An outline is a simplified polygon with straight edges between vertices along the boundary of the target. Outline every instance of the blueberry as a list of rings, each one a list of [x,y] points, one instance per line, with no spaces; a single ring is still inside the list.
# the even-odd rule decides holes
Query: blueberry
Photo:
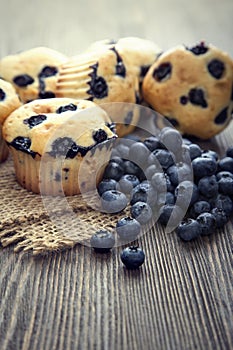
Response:
[[[223,209],[219,208],[216,208],[216,207],[212,209],[211,212],[215,218],[216,222],[216,224],[217,228],[221,228],[222,227],[227,223],[228,219],[228,217]]]
[[[202,89],[194,88],[189,91],[189,101],[194,105],[201,106],[202,108],[206,108],[208,105],[206,99],[205,101],[204,91]]]
[[[177,226],[184,216],[185,212],[178,206],[174,204],[165,204],[160,210],[159,222],[164,226],[170,223],[171,226]]]
[[[17,86],[22,87],[26,87],[28,85],[32,84],[34,81],[34,79],[30,76],[27,74],[21,74],[23,75],[19,75],[14,78],[13,81]]]
[[[171,182],[169,176],[165,173],[156,173],[152,176],[151,181],[151,183],[153,187],[154,187],[157,192],[164,192],[168,191],[172,192],[174,191],[174,187]]]
[[[0,101],[3,101],[5,99],[6,95],[7,94],[3,91],[4,90],[0,88]]]
[[[147,138],[142,142],[146,145],[146,146],[151,152],[158,148],[161,148],[161,144],[158,138],[159,137],[152,136]]]
[[[130,209],[131,216],[137,220],[141,224],[146,224],[152,217],[152,211],[149,205],[145,202],[143,202],[139,201],[132,205]]]
[[[227,121],[228,117],[228,106],[224,108],[223,108],[215,118],[214,122],[219,125],[223,124]]]
[[[228,171],[232,173],[233,173],[233,158],[229,157],[225,157],[220,160],[219,159],[218,166],[218,170],[221,171]]]
[[[100,196],[102,196],[103,193],[109,190],[115,190],[117,185],[117,183],[114,179],[110,179],[110,178],[108,179],[103,179],[98,185],[97,189]]]
[[[214,215],[208,212],[204,212],[199,215],[196,220],[200,224],[201,228],[201,235],[210,235],[215,230],[216,226],[216,219]]]
[[[171,192],[167,192],[166,195],[165,200],[165,204],[175,204],[175,197],[173,193]]]
[[[98,143],[105,142],[103,141],[107,140],[108,136],[106,132],[104,131],[106,130],[100,129],[96,130],[98,131],[94,131],[92,136],[95,142],[96,141]]]
[[[217,195],[218,193],[218,183],[215,175],[210,175],[212,176],[207,176],[200,179],[198,183],[198,188],[199,192],[207,198],[211,198]]]
[[[95,251],[101,253],[106,253],[110,251],[113,247],[115,243],[115,238],[113,234],[107,231],[103,230],[99,230],[91,237],[90,242],[92,249],[93,247]]]
[[[117,213],[123,210],[127,205],[128,201],[126,196],[122,192],[115,190],[108,190],[103,193],[101,197],[102,210],[105,212],[110,213]]]
[[[117,188],[120,191],[124,193],[129,194],[132,190],[135,187],[140,183],[139,179],[134,175],[130,174],[126,174],[122,176],[118,183]]]
[[[149,149],[141,142],[136,142],[132,144],[129,149],[129,159],[137,164],[141,167],[144,167],[147,162],[147,159],[150,153]]]
[[[182,141],[183,143],[181,135],[178,130],[175,129],[170,127],[166,127],[162,129],[159,135],[159,139],[161,143],[165,145],[168,150],[172,150],[172,152],[176,154],[176,153],[181,151]]]
[[[206,212],[210,212],[211,208],[211,206],[209,202],[203,200],[199,200],[193,204],[189,210],[190,215],[194,218],[198,217],[201,213]]]
[[[109,162],[111,163],[112,162],[119,164],[123,169],[124,167],[124,160],[119,156],[112,156]]]
[[[86,92],[89,94],[93,96],[90,99],[96,98],[101,99],[108,96],[108,86],[105,79],[103,77],[97,76],[98,63],[93,65],[89,68],[93,68],[93,72],[88,75],[91,77],[91,81],[88,82],[90,89]]]
[[[179,182],[186,180],[192,180],[192,171],[189,166],[186,163],[180,162],[175,165],[173,165],[167,169],[167,173],[169,176],[171,183],[175,186],[176,186],[180,183]]]
[[[225,68],[225,66],[223,62],[217,59],[212,59],[208,64],[208,70],[209,72],[214,78],[219,79],[221,78],[224,72]]]
[[[166,170],[167,169],[172,165],[174,164],[174,156],[170,151],[163,149],[157,149],[151,153],[148,158],[148,163],[149,165],[153,164],[157,164],[159,161],[160,166],[164,169]]]
[[[124,170],[125,174],[129,174],[136,175],[138,178],[141,172],[141,168],[140,170],[139,166],[132,161],[128,160],[127,159],[124,163]]]
[[[129,155],[129,146],[123,143],[119,143],[115,148],[116,152],[117,151],[121,158],[126,159],[128,159]]]
[[[145,254],[143,251],[143,250],[136,246],[131,246],[126,248],[125,248],[120,255],[122,263],[129,269],[136,269],[138,268],[144,263],[145,259]]]
[[[226,152],[226,156],[229,157],[233,158],[233,146],[231,146],[227,148]]]
[[[192,161],[194,159],[201,156],[202,152],[201,147],[200,149],[199,145],[192,143],[189,145],[190,157]]]
[[[42,123],[47,119],[46,115],[41,114],[37,114],[39,115],[32,116],[28,118],[23,120],[23,123],[28,125],[30,129],[31,128],[32,128]]]
[[[117,181],[119,181],[122,176],[123,176],[124,172],[124,170],[121,165],[113,161],[111,162],[109,162],[105,169],[104,174],[104,178],[109,178],[113,179]]]
[[[197,220],[191,218],[187,218],[189,219],[184,220],[180,223],[176,229],[176,232],[179,237],[183,240],[186,241],[190,241],[197,238],[197,237],[201,235],[201,227]]]
[[[150,183],[149,183],[146,181],[144,181],[136,186],[131,192],[131,196],[130,203],[132,205],[136,203],[137,202],[147,202],[150,206],[154,206],[156,203],[157,197],[157,193]]]
[[[31,139],[27,137],[19,136],[14,139],[13,140],[10,144],[10,145],[16,149],[29,154],[33,157],[35,157],[36,153],[30,150],[31,143]]]
[[[209,157],[215,159],[217,162],[218,158],[218,155],[215,151],[211,150],[203,150],[201,156],[204,157]]]
[[[130,217],[124,217],[119,220],[116,225],[116,231],[121,240],[128,241],[128,242],[136,240],[139,235],[141,230],[141,226],[139,222],[135,219]]]
[[[188,208],[190,204],[191,205],[198,200],[198,193],[195,189],[195,185],[190,181],[187,180],[180,182],[179,185],[178,185],[175,190],[176,204],[182,208]]]
[[[230,216],[233,210],[233,204],[231,198],[229,196],[222,194],[218,194],[216,198],[213,203],[213,204],[216,208],[223,209],[228,217],[229,216]]]
[[[216,177],[218,181],[223,178],[227,178],[231,177],[229,178],[233,179],[233,174],[231,172],[227,171],[221,171],[216,173]]]
[[[193,172],[195,177],[197,178],[201,178],[205,176],[209,176],[214,175],[217,169],[217,163],[215,159],[207,157],[196,157],[192,162]]]
[[[158,68],[154,69],[153,74],[153,78],[159,82],[165,79],[166,79],[170,78],[172,71],[172,67],[171,63],[167,62],[166,62],[159,65]]]
[[[220,178],[218,182],[219,192],[223,194],[232,196],[233,194],[233,178],[229,176],[224,176]]]
[[[58,73],[58,69],[56,67],[52,66],[47,66],[43,67],[43,68],[39,74],[39,78],[45,78],[53,76],[57,74]]]
[[[187,49],[192,52],[192,53],[196,55],[200,55],[205,54],[208,50],[208,48],[204,42],[200,42],[200,43],[194,46],[195,47],[187,48]]]
[[[60,106],[56,111],[57,114],[60,114],[67,111],[73,111],[77,110],[78,107],[74,104],[72,103],[69,104],[64,106]]]
[[[145,171],[145,175],[148,180],[152,180],[151,179],[155,173],[158,173],[163,171],[159,164],[152,164],[148,166]]]

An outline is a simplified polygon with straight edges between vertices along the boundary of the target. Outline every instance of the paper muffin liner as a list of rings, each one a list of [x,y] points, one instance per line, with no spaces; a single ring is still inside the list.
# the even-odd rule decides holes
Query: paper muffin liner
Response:
[[[70,196],[90,191],[96,188],[97,184],[101,181],[105,167],[110,158],[113,145],[115,138],[113,138],[96,145],[82,158],[79,154],[72,159],[68,158],[56,158],[46,153],[45,155],[41,156],[37,155],[33,158],[31,155],[15,149],[11,148],[14,164],[16,178],[19,184],[24,188],[35,193],[43,195],[59,196],[62,195]]]
[[[7,145],[5,141],[2,136],[2,127],[0,124],[0,163],[4,162],[7,158],[9,153],[9,150]]]

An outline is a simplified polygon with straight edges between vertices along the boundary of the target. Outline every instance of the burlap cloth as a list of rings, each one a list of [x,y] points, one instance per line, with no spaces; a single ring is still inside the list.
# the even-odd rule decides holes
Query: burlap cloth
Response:
[[[58,203],[55,207],[51,201],[52,210],[48,212],[40,195],[34,194],[20,187],[16,180],[12,160],[10,156],[9,159],[0,165],[0,179],[1,183],[0,192],[0,201],[1,205],[0,210],[0,241],[3,247],[13,244],[16,252],[23,250],[24,251],[31,250],[33,254],[40,254],[72,247],[78,243],[83,243],[87,245],[92,235],[96,230],[103,229],[114,231],[116,223],[120,216],[113,214],[108,214],[102,213],[96,210],[90,205],[92,198],[89,201],[83,200],[82,196],[78,195],[66,198],[74,215],[78,215],[79,223],[70,221],[66,224],[67,218],[64,212],[63,206],[59,207]],[[62,230],[58,229],[56,222],[53,219],[53,213],[57,221],[58,216],[62,222]],[[130,209],[126,208],[120,215],[123,216],[128,215]],[[75,232],[75,235],[70,234],[71,231]]]

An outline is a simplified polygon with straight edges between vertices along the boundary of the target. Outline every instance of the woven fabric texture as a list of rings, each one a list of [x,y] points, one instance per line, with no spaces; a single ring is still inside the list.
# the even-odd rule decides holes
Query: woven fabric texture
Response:
[[[80,243],[87,245],[93,233],[97,230],[104,229],[113,231],[119,215],[103,213],[95,209],[95,199],[90,195],[85,199],[80,195],[62,198],[67,202],[68,210],[64,209],[63,201],[58,198],[52,198],[45,202],[41,196],[30,192],[20,187],[16,180],[12,160],[10,156],[9,159],[0,165],[0,177],[1,181],[0,194],[1,194],[0,201],[0,242],[3,247],[13,244],[16,252],[23,250],[26,251],[31,250],[33,254],[41,254],[73,247],[75,244]],[[121,217],[129,214],[129,208],[126,208],[119,216]]]

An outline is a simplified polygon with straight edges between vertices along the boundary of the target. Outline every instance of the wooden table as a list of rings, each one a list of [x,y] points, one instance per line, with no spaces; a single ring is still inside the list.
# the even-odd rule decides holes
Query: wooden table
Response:
[[[0,350],[106,349],[132,350],[143,349],[148,350],[233,349],[232,242],[232,222],[230,221],[224,229],[209,237],[190,243],[182,243],[174,233],[166,234],[158,224],[141,238],[140,244],[146,253],[146,262],[139,271],[126,271],[119,259],[120,248],[107,255],[97,255],[87,247],[79,245],[72,249],[42,257],[32,257],[31,254],[14,253],[13,247],[0,248]],[[33,47],[42,45],[54,48],[69,55],[80,53],[93,41],[109,37],[134,36],[151,39],[164,49],[182,43],[191,44],[204,39],[227,51],[233,56],[232,36],[233,32],[233,2],[229,0],[198,0],[191,2],[180,0],[109,1],[105,0],[87,1],[79,0],[57,1],[37,0],[7,1],[1,0],[0,23],[1,40],[0,57]],[[212,144],[223,150],[233,142],[233,124],[227,130],[213,140]]]

